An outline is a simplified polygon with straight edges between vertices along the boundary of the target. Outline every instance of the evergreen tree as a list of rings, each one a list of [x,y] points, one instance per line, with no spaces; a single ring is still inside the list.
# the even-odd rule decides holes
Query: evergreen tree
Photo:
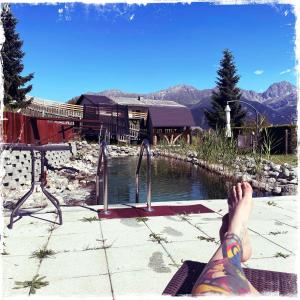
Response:
[[[16,30],[17,19],[14,17],[8,4],[2,4],[1,19],[5,37],[5,41],[2,48],[1,53],[3,67],[4,85],[4,105],[13,108],[22,108],[27,106],[32,102],[32,98],[26,100],[26,94],[32,90],[32,85],[25,86],[25,84],[33,78],[33,73],[26,76],[21,76],[24,66],[22,60],[25,54],[22,50],[23,41],[19,37],[19,35]]]
[[[241,96],[240,90],[236,86],[240,78],[236,73],[237,73],[232,53],[227,49],[223,51],[223,57],[220,63],[220,67],[217,73],[218,75],[216,83],[217,85],[217,91],[214,91],[212,97],[212,109],[204,112],[208,122],[209,126],[214,129],[222,129],[226,127],[226,121],[225,108],[227,104],[227,101],[234,100],[239,100]],[[246,113],[242,109],[239,101],[235,102],[229,103],[231,110],[231,126],[242,126]]]

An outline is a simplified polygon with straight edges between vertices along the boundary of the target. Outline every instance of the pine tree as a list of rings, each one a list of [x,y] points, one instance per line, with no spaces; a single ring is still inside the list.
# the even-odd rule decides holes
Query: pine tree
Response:
[[[217,91],[214,91],[212,97],[212,109],[204,112],[208,122],[209,126],[214,129],[222,129],[226,127],[226,121],[225,108],[227,104],[227,101],[234,100],[240,100],[241,95],[240,91],[236,86],[240,78],[236,73],[237,73],[232,53],[227,49],[223,51],[223,57],[220,63],[220,67],[217,73],[218,75],[216,83],[217,85]],[[235,102],[229,103],[231,110],[231,126],[242,126],[246,113],[242,109],[239,101]]]
[[[32,102],[32,98],[26,100],[26,94],[32,90],[32,85],[25,86],[26,83],[30,81],[34,77],[33,73],[26,76],[21,76],[24,66],[22,60],[25,54],[22,50],[23,41],[19,37],[19,35],[16,31],[17,19],[14,17],[8,4],[2,4],[1,19],[5,37],[5,41],[2,48],[1,53],[3,67],[4,85],[4,105],[13,108],[22,108],[27,106]]]

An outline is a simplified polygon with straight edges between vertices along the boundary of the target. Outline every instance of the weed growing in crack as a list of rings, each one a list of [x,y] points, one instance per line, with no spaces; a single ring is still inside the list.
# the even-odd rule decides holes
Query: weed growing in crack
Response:
[[[91,217],[84,217],[81,219],[79,220],[83,222],[88,222],[101,221],[101,219],[95,216]]]
[[[161,236],[161,234],[151,233],[152,234],[149,234],[150,239],[151,237],[151,241],[155,242],[155,241],[159,243],[163,242],[168,243],[167,239]]]
[[[216,242],[215,239],[216,238],[212,238],[203,236],[197,236],[198,239],[207,241],[208,242]]]
[[[269,235],[273,235],[284,234],[288,233],[288,231],[280,231],[272,232],[273,231],[269,232]]]
[[[186,221],[190,220],[189,214],[185,213],[177,215],[181,220],[182,221]]]
[[[149,220],[149,218],[145,217],[138,217],[137,216],[136,221],[140,223],[141,222],[145,222]]]
[[[275,255],[275,257],[279,258],[278,257],[286,258],[290,256],[289,254],[284,254],[280,252],[277,252]]]
[[[50,233],[54,231],[54,230],[58,228],[58,226],[56,225],[51,225],[48,229],[49,234]]]
[[[36,258],[41,259],[48,258],[56,254],[56,252],[50,249],[41,249],[34,251],[31,256],[31,258]]]
[[[31,294],[35,294],[37,288],[38,289],[39,289],[48,285],[50,283],[47,281],[42,281],[47,277],[45,276],[40,277],[38,273],[37,275],[35,275],[31,281],[17,281],[16,280],[14,289],[18,289],[30,287],[30,289],[29,293]]]

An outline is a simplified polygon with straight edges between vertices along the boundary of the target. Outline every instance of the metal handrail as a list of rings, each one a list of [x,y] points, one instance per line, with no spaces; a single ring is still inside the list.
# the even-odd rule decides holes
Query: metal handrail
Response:
[[[149,211],[147,212],[153,211],[153,208],[151,208],[151,157],[150,144],[148,140],[144,139],[141,145],[140,151],[139,158],[136,171],[136,202],[140,201],[139,200],[139,175],[141,163],[144,151],[146,148],[147,158],[147,206],[145,210]]]
[[[98,206],[100,203],[100,177],[102,173],[103,175],[102,183],[103,191],[103,211],[100,213],[109,214],[111,213],[108,209],[108,176],[107,172],[108,172],[107,164],[108,158],[108,154],[107,145],[105,141],[102,141],[100,144],[99,155],[97,168],[96,177],[96,198]],[[103,171],[102,169],[103,166]]]

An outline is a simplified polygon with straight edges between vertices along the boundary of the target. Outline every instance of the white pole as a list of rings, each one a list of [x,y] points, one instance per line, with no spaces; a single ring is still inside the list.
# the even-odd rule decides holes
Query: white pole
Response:
[[[229,105],[227,104],[225,108],[226,118],[226,130],[225,135],[226,137],[230,137],[232,136],[231,132],[230,117],[230,112],[231,110]]]

